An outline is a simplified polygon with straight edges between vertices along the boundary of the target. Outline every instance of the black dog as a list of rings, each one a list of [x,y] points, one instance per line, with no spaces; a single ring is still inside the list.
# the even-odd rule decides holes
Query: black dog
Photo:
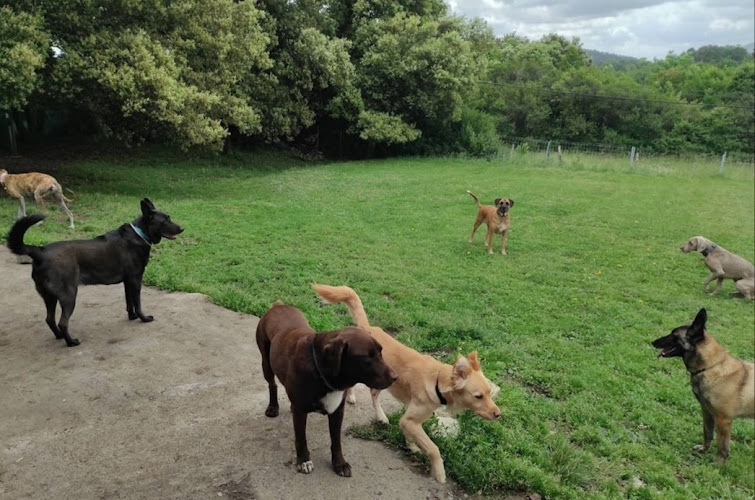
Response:
[[[44,219],[43,215],[36,214],[19,219],[13,226],[8,236],[8,247],[16,255],[28,255],[33,259],[32,276],[37,290],[43,299],[47,309],[46,322],[57,339],[64,339],[69,347],[79,345],[79,340],[71,337],[68,331],[68,321],[74,309],[79,285],[124,283],[128,318],[132,320],[138,317],[145,322],[153,321],[153,317],[144,315],[141,309],[140,294],[143,274],[148,262],[151,246],[160,242],[162,237],[173,239],[184,230],[170,220],[170,216],[157,210],[149,199],[145,198],[141,202],[142,216],[105,234],[89,240],[58,241],[41,247],[25,245],[23,239],[25,232],[33,225]],[[61,306],[61,315],[59,323],[55,324],[55,312],[58,301]]]

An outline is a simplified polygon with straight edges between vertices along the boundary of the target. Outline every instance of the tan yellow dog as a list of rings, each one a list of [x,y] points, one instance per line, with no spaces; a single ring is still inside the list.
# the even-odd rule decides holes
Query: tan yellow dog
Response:
[[[17,218],[19,219],[26,216],[25,197],[33,197],[41,212],[46,214],[45,197],[51,197],[60,205],[61,209],[68,217],[70,222],[69,227],[74,229],[74,220],[73,215],[66,205],[66,201],[70,202],[73,201],[64,196],[62,189],[60,185],[55,178],[47,174],[36,172],[17,174],[10,174],[4,169],[0,169],[0,183],[5,189],[9,196],[16,199],[19,204],[18,214]]]
[[[387,363],[398,375],[398,379],[387,390],[405,406],[406,410],[399,423],[410,447],[415,451],[417,444],[430,458],[432,478],[443,484],[446,479],[443,461],[438,448],[422,428],[422,423],[430,417],[436,409],[444,406],[452,412],[460,412],[468,408],[486,420],[495,420],[502,414],[491,398],[491,391],[494,387],[482,373],[476,350],[466,356],[459,356],[453,365],[445,364],[400,343],[379,327],[370,325],[359,296],[348,286],[332,286],[316,284],[312,287],[325,303],[343,303],[348,309],[356,325],[369,332],[382,347],[382,355]],[[371,389],[371,396],[378,420],[387,424],[387,418],[378,400],[381,390]]]

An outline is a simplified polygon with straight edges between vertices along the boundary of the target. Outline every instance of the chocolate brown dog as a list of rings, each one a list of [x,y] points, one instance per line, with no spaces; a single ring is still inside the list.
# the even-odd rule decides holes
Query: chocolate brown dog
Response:
[[[510,228],[510,217],[509,210],[514,204],[514,200],[507,198],[496,198],[494,202],[494,206],[486,205],[482,205],[476,195],[467,189],[468,194],[473,197],[477,204],[478,210],[473,229],[469,239],[470,243],[472,243],[476,231],[483,222],[487,225],[486,245],[489,254],[493,254],[492,239],[494,234],[501,234],[502,238],[501,249],[501,254],[506,256],[507,235]]]
[[[351,477],[351,467],[344,459],[341,447],[341,429],[344,413],[344,391],[359,382],[375,389],[386,389],[397,379],[397,374],[383,361],[381,345],[364,330],[352,327],[341,330],[316,334],[299,309],[276,301],[260,320],[256,332],[256,340],[261,353],[263,374],[268,384],[270,401],[265,413],[269,417],[277,417],[279,410],[277,395],[276,375],[284,386],[291,404],[295,435],[297,471],[307,474],[313,470],[306,439],[307,413],[316,412],[328,415],[331,443],[332,465],[338,475]]]

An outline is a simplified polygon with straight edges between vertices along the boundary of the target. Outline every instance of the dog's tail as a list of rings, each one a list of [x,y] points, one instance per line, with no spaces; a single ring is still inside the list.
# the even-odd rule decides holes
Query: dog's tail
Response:
[[[70,199],[65,196],[61,190],[61,194],[65,202],[72,203],[76,200],[74,199]],[[65,190],[69,192],[75,197],[75,192],[72,190],[68,188],[65,188]]]
[[[469,190],[467,190],[467,193],[474,199],[476,203],[478,208],[482,207],[481,206],[481,204],[477,196],[474,194]]]
[[[312,284],[313,288],[322,301],[327,304],[343,303],[348,309],[356,326],[367,329],[370,325],[361,300],[354,290],[347,286],[332,286],[320,284]]]
[[[35,258],[43,247],[25,245],[23,239],[26,231],[31,227],[44,219],[46,215],[38,214],[32,214],[18,220],[12,227],[8,235],[7,241],[7,245],[11,252],[17,255],[28,255]]]

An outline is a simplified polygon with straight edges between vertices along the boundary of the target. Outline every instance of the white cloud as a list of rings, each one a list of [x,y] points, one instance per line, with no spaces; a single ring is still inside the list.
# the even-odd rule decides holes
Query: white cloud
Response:
[[[454,13],[468,17],[484,18],[498,36],[513,32],[534,40],[552,32],[568,37],[580,37],[583,47],[638,57],[663,58],[669,52],[681,53],[690,48],[706,45],[732,45],[752,43],[755,38],[755,6],[752,0],[569,0],[447,0]]]

